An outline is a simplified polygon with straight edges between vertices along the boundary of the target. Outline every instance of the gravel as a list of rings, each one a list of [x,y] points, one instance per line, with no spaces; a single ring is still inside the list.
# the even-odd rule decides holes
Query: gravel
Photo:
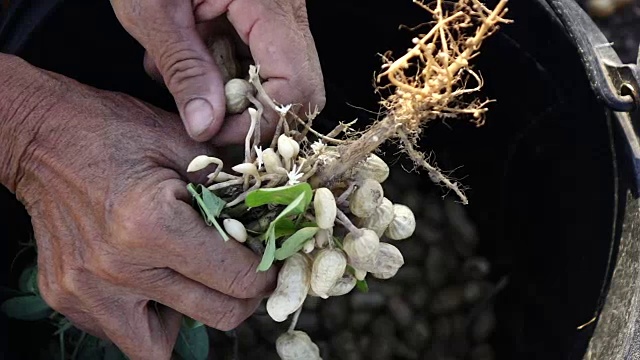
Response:
[[[414,211],[418,225],[416,232],[411,238],[399,241],[390,241],[402,251],[406,263],[393,278],[384,281],[367,276],[369,291],[365,293],[355,289],[349,294],[324,300],[310,297],[305,302],[296,328],[307,332],[320,348],[323,359],[358,360],[362,359],[383,360],[417,359],[432,360],[492,360],[496,355],[490,341],[497,325],[491,299],[495,285],[488,280],[492,270],[489,261],[476,252],[480,239],[474,224],[468,216],[465,207],[452,200],[442,200],[439,188],[434,194],[421,192],[420,176],[396,169],[383,185],[387,196],[408,206]],[[289,322],[275,323],[265,314],[263,305],[250,319],[235,330],[238,342],[237,359],[275,359],[275,338],[287,329]],[[222,358],[234,359],[230,354]]]

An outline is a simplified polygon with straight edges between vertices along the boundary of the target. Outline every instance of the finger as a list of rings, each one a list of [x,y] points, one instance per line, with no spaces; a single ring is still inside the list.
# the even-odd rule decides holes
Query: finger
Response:
[[[226,18],[220,17],[213,20],[201,22],[196,24],[196,29],[200,37],[207,47],[210,54],[211,53],[210,46],[210,40],[214,35],[232,37],[237,36],[231,25]],[[143,62],[143,66],[146,73],[154,80],[164,85],[162,75],[148,51],[145,51]],[[239,47],[237,50],[239,55],[248,56],[242,52],[245,47]]]
[[[109,339],[105,333],[100,326],[99,322],[92,316],[86,313],[74,312],[61,312],[73,325],[75,327],[82,331],[87,333],[95,337],[105,340]]]
[[[114,344],[131,359],[170,359],[181,324],[181,315],[175,311],[158,304],[151,303],[147,300],[130,296],[120,298],[116,301],[110,301],[108,307],[98,307],[94,316],[100,323],[105,333]]]
[[[261,298],[249,299],[238,299],[221,293],[183,276],[170,269],[155,269],[150,271],[145,281],[140,284],[145,296],[153,300],[207,325],[213,328],[224,331],[233,329],[249,317],[259,305]]]
[[[205,44],[200,37],[197,31],[191,2],[178,0],[160,0],[138,1],[112,0],[112,4],[120,21],[128,32],[146,49],[175,100],[187,131],[192,138],[199,141],[206,141],[216,134],[224,119],[225,103],[222,78],[219,70],[215,64]]]
[[[260,65],[260,77],[267,79],[264,85],[267,95],[280,104],[301,104],[303,109],[318,107],[321,111],[325,102],[325,92],[321,70],[315,45],[309,29],[304,1],[236,0],[228,6],[228,18],[244,42],[248,44],[255,62]],[[265,115],[272,123],[277,120],[278,114],[270,108],[265,108]]]
[[[162,75],[159,70],[155,64],[154,60],[151,57],[148,52],[145,52],[143,60],[143,66],[145,71],[152,79],[160,84],[164,85]]]
[[[220,147],[239,144],[244,144],[245,139],[251,124],[250,114],[246,111],[237,115],[228,116],[218,133],[218,134],[211,139],[211,144]],[[278,120],[271,116],[266,117],[262,116],[259,124],[260,128],[260,142],[264,144],[272,139]]]
[[[208,226],[200,215],[184,199],[190,198],[184,183],[179,180],[168,180],[163,183],[164,188],[161,203],[170,204],[167,211],[157,220],[165,226],[154,231],[154,241],[165,251],[161,252],[150,252],[148,260],[156,267],[169,267],[186,277],[227,295],[238,298],[252,298],[264,296],[272,292],[275,287],[277,273],[273,268],[268,271],[256,271],[261,259],[247,247],[232,239],[225,242],[213,226]]]

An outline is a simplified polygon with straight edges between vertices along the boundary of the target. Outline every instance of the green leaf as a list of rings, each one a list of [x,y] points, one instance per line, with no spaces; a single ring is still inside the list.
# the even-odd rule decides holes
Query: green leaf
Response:
[[[183,327],[190,329],[193,329],[204,325],[204,324],[187,316],[183,316],[182,323]]]
[[[284,220],[288,216],[301,214],[305,211],[310,202],[310,197],[308,202],[306,192],[302,192],[271,222],[266,232],[267,245],[261,261],[258,267],[257,271],[267,271],[271,266],[275,258],[276,248],[276,235],[275,230],[279,223]]]
[[[37,266],[33,265],[25,269],[21,274],[19,280],[19,287],[20,291],[27,293],[35,294],[39,294],[38,284],[37,277],[38,275],[37,270]]]
[[[367,280],[358,280],[356,283],[356,287],[357,287],[359,291],[366,293],[369,291],[368,285],[366,281]]]
[[[287,218],[281,218],[281,219],[277,221],[274,225],[274,231],[276,240],[277,239],[284,236],[288,236],[296,232],[296,227],[294,222]]]
[[[309,204],[306,200],[306,193],[301,193],[298,197],[293,200],[274,220],[271,225],[275,226],[274,223],[277,223],[281,219],[287,216],[296,215],[302,214],[306,209]]]
[[[202,326],[192,329],[182,328],[178,336],[174,351],[182,360],[206,360],[209,353],[209,339],[207,334],[206,327]]]
[[[312,191],[311,187],[308,183],[304,182],[296,185],[265,189],[258,189],[249,193],[245,200],[245,204],[249,207],[256,207],[268,204],[288,205],[297,198],[300,194],[304,194],[305,203],[305,207],[310,203],[312,196]]]
[[[224,206],[225,202],[216,196],[205,187],[199,185],[199,188],[204,189],[202,194],[199,193],[191,183],[186,187],[196,201],[199,207],[203,214],[208,225],[213,225],[223,238],[226,242],[230,238],[216,220],[216,216],[218,216],[221,210],[218,210],[220,200],[223,204],[223,208]],[[207,197],[209,204],[206,203],[204,197]],[[213,208],[209,210],[209,206],[212,206]],[[214,215],[217,211],[218,215]]]
[[[67,318],[63,318],[57,325],[57,329],[54,333],[54,335],[59,335],[59,334],[67,331],[73,328],[73,323],[69,320]]]
[[[289,237],[275,253],[275,258],[278,260],[283,260],[299,251],[304,245],[304,243],[315,235],[319,229],[318,227],[307,227],[299,230]]]
[[[306,221],[308,222],[303,222],[299,224],[300,228],[309,227],[318,227],[317,223],[312,221]]]
[[[20,320],[31,321],[40,320],[49,316],[53,311],[45,301],[39,295],[28,295],[26,296],[15,297],[6,301],[2,304],[1,309],[8,317]]]
[[[201,192],[203,201],[205,205],[209,211],[214,217],[219,217],[226,204],[226,202],[214,194],[205,186],[199,185],[199,188]]]
[[[104,351],[102,343],[100,339],[87,334],[85,338],[81,343],[77,345],[75,352],[75,359],[72,355],[72,359],[81,360],[102,359],[103,357]]]
[[[265,246],[265,251],[262,258],[260,263],[258,266],[257,271],[265,271],[269,269],[273,263],[275,257],[276,247],[276,241],[275,234],[273,230],[269,230],[267,233],[269,234],[266,247]]]

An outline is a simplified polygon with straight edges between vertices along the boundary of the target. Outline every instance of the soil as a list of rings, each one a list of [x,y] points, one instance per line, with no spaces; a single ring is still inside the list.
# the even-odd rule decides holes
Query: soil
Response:
[[[628,63],[637,63],[638,47],[640,43],[640,1],[632,0],[625,5],[619,8],[611,15],[604,17],[599,17],[592,13],[592,18],[609,40],[613,42],[613,46],[623,62]],[[588,0],[576,0],[585,10],[587,7]]]

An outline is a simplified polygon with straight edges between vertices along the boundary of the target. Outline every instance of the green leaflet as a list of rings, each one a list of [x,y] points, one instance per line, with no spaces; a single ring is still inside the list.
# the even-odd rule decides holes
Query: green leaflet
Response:
[[[1,309],[8,317],[20,320],[33,321],[44,319],[48,317],[53,311],[45,301],[39,295],[27,295],[25,296],[19,296],[7,300],[2,304]]]
[[[356,287],[357,287],[359,291],[366,293],[369,291],[368,285],[366,281],[367,280],[358,280],[356,283]]]
[[[27,293],[38,295],[39,293],[38,285],[37,280],[37,265],[32,265],[24,270],[21,274],[19,280],[19,287],[20,291]]]
[[[307,240],[311,238],[316,234],[319,229],[318,227],[306,227],[299,230],[289,237],[275,253],[275,258],[278,260],[283,260],[299,251],[303,247]]]
[[[357,289],[362,292],[367,293],[369,290],[366,280],[357,280],[356,285]],[[348,265],[347,264],[346,270],[350,273],[355,276],[355,270],[352,266]]]
[[[266,232],[267,245],[261,261],[258,267],[257,271],[265,271],[270,268],[275,258],[276,248],[276,238],[275,229],[280,221],[284,221],[287,216],[293,216],[301,214],[305,211],[310,202],[310,198],[308,199],[305,192],[301,192],[270,224]]]
[[[193,184],[188,184],[187,188],[188,190],[196,201],[208,225],[213,225],[221,235],[225,241],[229,241],[229,237],[223,229],[218,223],[215,218],[220,215],[220,214],[226,204],[225,202],[214,194],[207,188],[199,184],[197,190]]]
[[[190,329],[182,327],[179,334],[173,351],[183,360],[206,360],[209,353],[209,340],[206,328],[205,326],[202,326]]]
[[[182,326],[188,329],[193,329],[204,325],[204,324],[187,316],[183,316],[182,322]]]
[[[267,231],[267,244],[265,248],[265,251],[262,258],[260,263],[257,268],[257,271],[264,271],[268,270],[271,266],[275,258],[276,246],[276,239],[274,233],[270,225],[270,230]]]
[[[311,187],[308,183],[301,183],[296,185],[265,189],[258,189],[249,193],[245,200],[246,207],[256,207],[268,204],[279,205],[290,205],[300,194],[304,194],[304,200],[302,204],[305,209],[311,201],[313,193]]]

